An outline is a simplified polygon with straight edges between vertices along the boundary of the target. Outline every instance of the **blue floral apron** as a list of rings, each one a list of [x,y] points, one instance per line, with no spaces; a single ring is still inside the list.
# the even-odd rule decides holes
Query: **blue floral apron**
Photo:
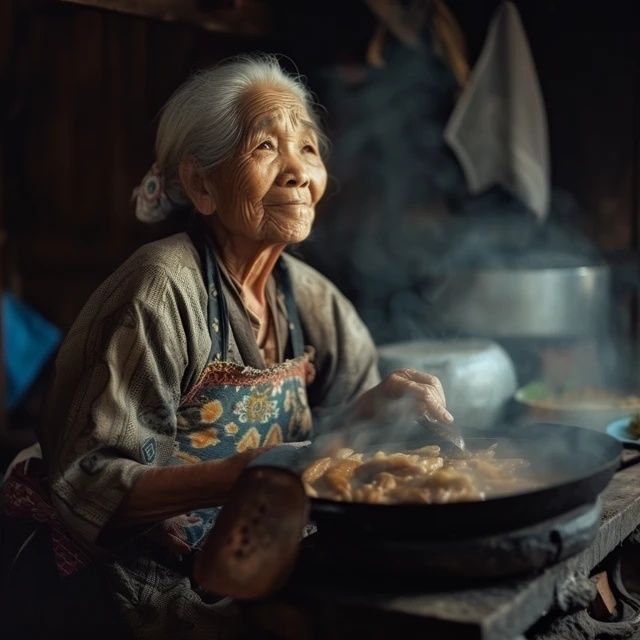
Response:
[[[312,421],[307,399],[306,387],[313,377],[312,352],[305,352],[301,325],[286,264],[280,258],[274,270],[277,288],[284,298],[289,330],[289,352],[294,356],[281,364],[261,369],[236,364],[227,360],[231,328],[227,305],[221,284],[220,272],[211,244],[201,236],[189,233],[200,254],[204,278],[208,293],[208,324],[212,342],[207,364],[196,383],[183,398],[177,413],[177,435],[172,464],[186,464],[229,457],[248,449],[285,442],[308,440],[311,434]],[[214,524],[220,506],[191,512],[167,523],[172,533],[193,548],[198,548]]]

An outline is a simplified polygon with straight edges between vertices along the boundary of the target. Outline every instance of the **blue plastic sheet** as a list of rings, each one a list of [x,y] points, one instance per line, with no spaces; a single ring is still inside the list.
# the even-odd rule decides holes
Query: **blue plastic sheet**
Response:
[[[10,293],[6,292],[2,296],[2,312],[3,350],[6,374],[6,406],[10,410],[16,407],[33,384],[47,362],[52,356],[60,342],[62,332],[33,309],[19,300]]]

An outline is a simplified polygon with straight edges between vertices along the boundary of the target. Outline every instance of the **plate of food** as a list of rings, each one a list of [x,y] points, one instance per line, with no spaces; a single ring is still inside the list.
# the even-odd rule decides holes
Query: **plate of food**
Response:
[[[636,414],[624,417],[610,423],[606,428],[606,432],[628,446],[640,448],[640,412]]]
[[[534,381],[519,389],[514,396],[516,402],[522,411],[522,416],[526,422],[546,422],[580,426],[600,431],[606,431],[606,426],[640,413],[640,390],[630,393],[624,390],[612,389],[591,386],[556,389],[541,381]]]

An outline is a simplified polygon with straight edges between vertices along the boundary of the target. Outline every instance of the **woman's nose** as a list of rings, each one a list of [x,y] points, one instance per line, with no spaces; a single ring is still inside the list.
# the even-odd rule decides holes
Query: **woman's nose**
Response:
[[[277,185],[281,187],[303,187],[309,185],[309,177],[303,163],[293,155],[289,154],[286,159],[281,171],[276,180]]]

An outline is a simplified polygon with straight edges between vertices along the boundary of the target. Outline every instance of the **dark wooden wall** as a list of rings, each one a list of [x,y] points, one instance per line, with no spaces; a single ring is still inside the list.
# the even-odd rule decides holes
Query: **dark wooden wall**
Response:
[[[5,223],[9,238],[9,280],[27,299],[60,326],[67,329],[96,285],[139,245],[163,230],[152,231],[135,219],[130,199],[132,190],[153,161],[154,118],[167,97],[191,71],[229,55],[260,47],[260,42],[171,23],[52,2],[22,3],[13,16],[14,36],[8,110],[5,123]]]

